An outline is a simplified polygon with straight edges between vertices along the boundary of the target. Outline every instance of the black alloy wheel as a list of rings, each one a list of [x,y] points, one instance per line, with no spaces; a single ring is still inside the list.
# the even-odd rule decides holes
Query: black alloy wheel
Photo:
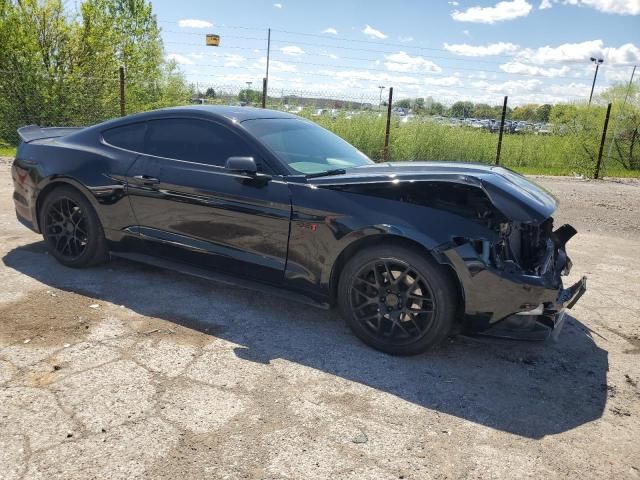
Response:
[[[397,259],[383,259],[365,264],[352,279],[350,290],[350,306],[354,317],[374,335],[386,341],[401,344],[415,341],[427,333],[435,314],[436,304],[429,284],[418,272],[405,262]]]
[[[42,202],[40,210],[40,226],[48,251],[61,263],[69,267],[84,267],[98,264],[106,260],[108,256],[108,248],[101,223],[91,203],[79,191],[67,186],[60,186],[49,192]]]
[[[430,253],[404,245],[391,244],[373,246],[360,251],[347,262],[339,278],[338,291],[338,303],[342,314],[355,334],[367,344],[386,353],[397,355],[412,355],[424,352],[444,339],[452,330],[458,308],[458,295],[454,280],[445,267],[434,261]]]
[[[77,260],[86,250],[89,240],[88,233],[87,220],[86,216],[81,207],[68,197],[59,197],[56,201],[50,204],[45,216],[45,222],[43,230],[45,239],[54,250],[62,257],[69,261]]]

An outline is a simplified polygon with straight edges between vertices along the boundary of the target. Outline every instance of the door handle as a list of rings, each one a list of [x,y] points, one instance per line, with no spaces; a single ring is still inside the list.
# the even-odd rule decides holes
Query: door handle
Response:
[[[137,175],[133,177],[137,182],[145,186],[154,186],[159,184],[160,183],[159,179],[145,175]]]

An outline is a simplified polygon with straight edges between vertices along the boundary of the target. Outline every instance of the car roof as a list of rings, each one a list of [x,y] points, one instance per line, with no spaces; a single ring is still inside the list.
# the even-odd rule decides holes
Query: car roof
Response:
[[[160,118],[176,114],[183,115],[190,115],[207,116],[211,118],[216,118],[220,120],[228,120],[236,122],[242,122],[246,120],[259,119],[295,119],[300,117],[295,115],[280,111],[250,107],[213,105],[186,105],[155,110],[124,117],[117,120],[148,120],[154,118]]]

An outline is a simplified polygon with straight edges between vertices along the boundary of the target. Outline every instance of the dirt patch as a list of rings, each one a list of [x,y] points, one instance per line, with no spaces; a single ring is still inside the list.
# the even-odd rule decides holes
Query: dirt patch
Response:
[[[102,317],[99,306],[93,298],[58,290],[40,290],[27,293],[18,300],[0,307],[0,336],[8,343],[21,342],[25,344],[30,344],[35,348],[80,341],[84,339],[92,324],[96,324]],[[97,304],[97,308],[90,307]]]

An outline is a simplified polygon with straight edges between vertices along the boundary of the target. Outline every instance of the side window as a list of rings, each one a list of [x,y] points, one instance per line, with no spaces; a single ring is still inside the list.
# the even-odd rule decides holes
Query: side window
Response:
[[[239,136],[225,127],[214,123],[196,119],[161,119],[148,122],[148,129],[144,152],[151,155],[223,167],[230,156],[255,156],[252,148]]]
[[[146,127],[146,123],[136,123],[113,128],[102,132],[102,136],[107,143],[113,146],[137,152],[143,152],[144,139]]]

